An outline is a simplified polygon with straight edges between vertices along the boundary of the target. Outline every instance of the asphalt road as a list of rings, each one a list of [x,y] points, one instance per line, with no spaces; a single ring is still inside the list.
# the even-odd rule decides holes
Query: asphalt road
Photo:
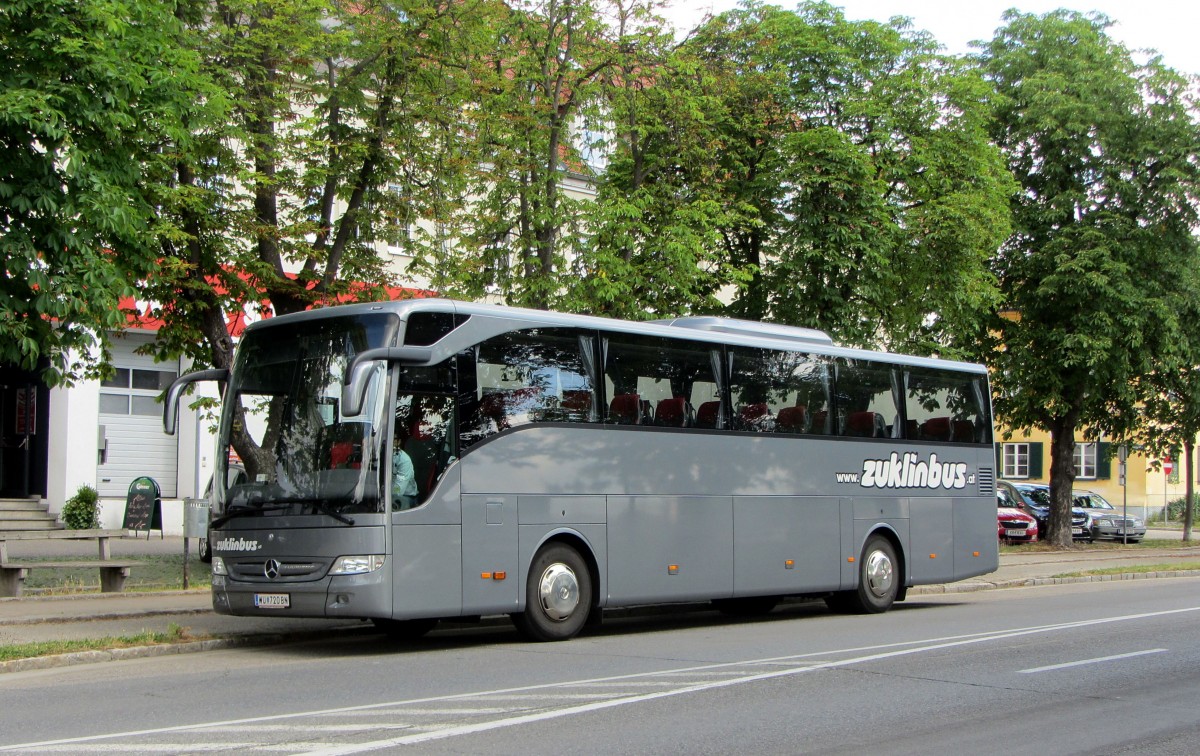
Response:
[[[613,620],[566,644],[521,644],[509,626],[440,629],[420,643],[398,646],[367,630],[311,642],[16,673],[0,678],[0,749],[29,753],[193,753],[217,751],[244,753],[737,753],[1113,753],[1190,754],[1200,751],[1197,705],[1200,688],[1200,577],[1165,580],[1097,583],[914,597],[884,616],[831,615],[820,603],[790,605],[759,621],[730,621],[713,613],[663,614]]]

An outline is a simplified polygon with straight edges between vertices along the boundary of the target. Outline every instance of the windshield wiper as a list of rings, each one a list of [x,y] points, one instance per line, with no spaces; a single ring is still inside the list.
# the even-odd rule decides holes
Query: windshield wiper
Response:
[[[335,511],[323,503],[319,500],[314,500],[309,502],[314,509],[335,519],[347,525],[355,525],[355,519]]]
[[[209,529],[219,529],[221,526],[234,519],[256,513],[260,513],[270,510],[277,510],[286,508],[289,504],[264,504],[257,506],[243,505],[229,508],[225,514],[210,522]]]
[[[319,499],[296,499],[285,501],[266,503],[259,505],[242,505],[228,509],[224,515],[212,521],[209,525],[210,529],[216,529],[233,519],[261,512],[282,510],[298,504],[303,505],[311,505],[314,510],[331,517],[346,525],[350,526],[355,524],[355,520],[334,510],[325,504]]]

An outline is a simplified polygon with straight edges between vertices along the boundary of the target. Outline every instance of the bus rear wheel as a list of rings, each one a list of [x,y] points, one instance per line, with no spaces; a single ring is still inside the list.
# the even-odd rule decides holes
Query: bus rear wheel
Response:
[[[873,535],[867,540],[858,564],[859,576],[857,590],[834,593],[824,600],[832,611],[866,614],[886,612],[898,598],[903,577],[899,574],[899,564],[894,547],[888,539],[880,535]]]
[[[579,633],[587,622],[593,599],[593,589],[591,575],[584,560],[574,548],[560,543],[553,543],[540,550],[530,566],[526,589],[526,607],[524,612],[514,614],[512,618],[518,630],[525,638],[535,641],[558,641],[570,639]]]
[[[383,632],[392,640],[407,641],[416,640],[424,636],[432,630],[438,623],[437,619],[432,618],[405,620],[400,620],[381,618],[373,618],[372,622],[376,628]]]

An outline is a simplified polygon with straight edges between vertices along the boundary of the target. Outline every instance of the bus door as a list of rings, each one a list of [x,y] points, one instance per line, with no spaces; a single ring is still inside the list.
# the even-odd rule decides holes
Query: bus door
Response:
[[[397,619],[434,616],[456,616],[462,612],[461,552],[461,521],[457,468],[453,466],[457,453],[455,397],[449,394],[409,393],[402,389],[397,397],[392,428],[390,486],[392,541],[393,617]]]

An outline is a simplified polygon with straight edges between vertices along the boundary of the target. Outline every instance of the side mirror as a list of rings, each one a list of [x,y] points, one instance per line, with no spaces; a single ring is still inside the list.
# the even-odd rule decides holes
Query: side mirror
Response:
[[[343,386],[341,400],[343,416],[354,416],[361,413],[368,379],[367,375],[372,362],[381,360],[389,362],[398,362],[413,366],[426,366],[433,363],[433,350],[429,347],[417,347],[409,346],[370,349],[356,355],[347,369],[347,378]]]
[[[192,383],[211,380],[223,383],[228,380],[229,374],[228,369],[210,369],[186,374],[176,379],[168,389],[164,406],[163,424],[165,434],[174,435],[177,423],[178,401],[184,390]]]

